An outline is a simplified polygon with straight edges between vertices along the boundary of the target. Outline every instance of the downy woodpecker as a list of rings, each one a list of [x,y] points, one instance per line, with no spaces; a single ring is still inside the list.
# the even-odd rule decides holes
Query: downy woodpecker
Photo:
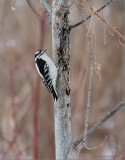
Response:
[[[35,54],[35,62],[37,70],[45,85],[48,89],[50,93],[51,92],[53,94],[54,100],[56,100],[57,102],[58,96],[56,90],[56,85],[57,73],[57,69],[55,65],[51,59],[46,55],[46,50],[38,50]]]

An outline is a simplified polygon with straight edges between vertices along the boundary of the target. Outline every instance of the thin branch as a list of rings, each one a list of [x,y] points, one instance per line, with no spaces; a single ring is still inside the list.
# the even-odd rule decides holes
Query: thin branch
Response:
[[[73,0],[73,2],[69,5],[68,9],[69,8],[74,4],[75,0]]]
[[[88,99],[86,112],[85,119],[85,125],[84,134],[81,146],[80,146],[78,150],[79,154],[80,152],[83,147],[83,146],[87,145],[85,144],[86,142],[86,140],[88,129],[89,113],[90,109],[91,95],[92,84],[93,70],[93,57],[92,48],[92,44],[91,31],[89,30],[89,26],[86,20],[86,26],[88,30],[89,34],[89,61],[90,67],[89,76],[89,80],[88,95]]]
[[[113,27],[103,18],[95,11],[94,10],[92,7],[90,7],[86,0],[84,0],[84,4],[86,4],[93,13],[94,14],[102,21],[112,30],[117,34],[118,34],[118,36],[122,38],[124,41],[125,39],[125,37]]]
[[[105,143],[107,139],[107,135],[104,140],[104,142],[97,146],[93,147],[88,147],[85,143],[84,145],[86,149],[90,150],[94,150],[99,148],[103,146]]]
[[[93,124],[93,128],[92,126],[88,131],[87,136],[94,132],[96,130],[106,121],[110,118],[118,111],[122,108],[125,107],[125,99],[123,100],[118,104],[114,107],[114,109],[105,116],[103,117],[105,118],[103,118],[94,125]],[[82,142],[83,138],[84,135],[81,136],[81,137],[72,143],[73,148],[72,146],[72,148],[75,150],[76,147]]]
[[[89,34],[89,61],[90,67],[89,76],[89,80],[88,95],[88,99],[86,112],[85,119],[85,127],[82,139],[82,142],[77,151],[77,154],[73,156],[77,157],[78,156],[80,152],[83,147],[87,147],[86,144],[86,140],[88,129],[89,113],[90,109],[91,95],[92,84],[93,70],[93,57],[92,48],[92,44],[91,31],[89,31],[89,26],[86,20],[86,26],[88,30]],[[71,154],[72,156],[72,152],[73,148],[70,148],[69,151]],[[71,147],[73,147],[72,145]],[[67,155],[68,157],[68,154]]]
[[[77,27],[88,20],[93,16],[89,15],[88,17],[77,23],[73,25],[68,26],[71,28],[69,29],[72,29]],[[115,1],[116,0],[111,0],[109,1],[101,7],[96,11],[94,12],[98,13],[105,8],[111,3]]]
[[[44,6],[49,14],[51,15],[51,6],[49,2],[49,0],[40,0],[40,1]]]
[[[31,6],[30,0],[26,0],[28,4],[35,14],[41,17],[44,17],[39,14],[38,14],[37,10],[36,12],[35,10],[32,5]]]
[[[87,107],[85,119],[85,123],[84,138],[83,140],[85,143],[87,134],[88,129],[88,125],[89,113],[90,108],[91,96],[92,83],[93,71],[93,60],[92,47],[91,32],[90,30],[89,33],[89,49],[90,63],[90,71],[89,75],[90,73],[89,77],[89,81],[88,94],[88,98]]]
[[[91,95],[92,84],[93,70],[93,61],[92,46],[91,31],[89,31],[89,55],[90,59],[89,57],[90,63],[89,61],[90,65],[89,80],[88,95],[88,99],[86,112],[85,119],[85,123],[84,136],[83,137],[81,147],[80,145],[78,151],[80,154],[81,149],[85,146],[86,140],[88,129],[89,114],[90,109]],[[89,30],[89,28],[88,23],[86,21],[86,25]]]

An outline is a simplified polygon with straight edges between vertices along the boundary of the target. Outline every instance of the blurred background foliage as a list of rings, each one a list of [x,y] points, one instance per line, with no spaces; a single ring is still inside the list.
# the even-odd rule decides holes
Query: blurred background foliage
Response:
[[[54,142],[54,126],[53,103],[53,99],[44,86],[35,68],[34,55],[38,49],[47,49],[47,54],[52,57],[51,27],[44,10],[39,0],[31,0],[30,2],[35,11],[41,14],[41,17],[34,13],[33,11],[25,0],[0,0],[0,159],[33,159],[37,158],[42,159],[54,159],[55,155]],[[92,87],[92,94],[89,125],[90,127],[99,120],[124,98],[125,94],[125,50],[123,46],[123,42],[119,37],[94,15],[93,14],[91,20],[88,21],[89,25],[89,29],[92,33],[93,50],[94,60],[94,73]],[[87,98],[89,74],[89,58],[88,31],[84,23],[71,32],[70,42],[71,59],[70,63],[71,71],[71,94],[72,116],[72,134],[74,140],[81,135],[84,129],[84,121],[87,102]],[[80,158],[92,159],[103,158],[107,156],[114,158],[125,159],[124,149],[125,145],[124,137],[125,131],[124,123],[125,117],[125,112],[123,109],[106,122],[94,133],[87,138],[87,144],[89,148],[94,147],[104,142],[105,137],[107,136],[107,140],[103,146],[95,150],[86,150],[84,149],[80,155]],[[110,5],[103,11],[101,11],[100,15],[105,18],[107,22],[116,27],[119,32],[124,35],[125,22],[124,11],[124,0],[118,0]],[[90,14],[92,14],[88,8],[80,3],[83,2],[79,0],[70,7],[70,13],[69,18],[70,24],[74,24]],[[105,0],[96,0],[98,1],[87,0],[96,9],[97,9],[108,1]]]

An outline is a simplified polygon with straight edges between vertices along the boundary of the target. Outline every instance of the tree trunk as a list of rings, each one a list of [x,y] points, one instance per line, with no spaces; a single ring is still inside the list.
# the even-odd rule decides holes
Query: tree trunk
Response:
[[[57,85],[56,87],[59,98],[57,102],[55,100],[54,104],[54,108],[55,128],[55,135],[56,155],[56,159],[59,160],[66,160],[66,155],[68,148],[71,143],[71,112],[70,93],[70,89],[69,85],[70,79],[70,73],[69,62],[70,58],[69,47],[69,34],[70,32],[68,24],[68,16],[69,12],[68,7],[68,0],[53,0],[52,7],[52,37],[53,57],[54,61],[58,69]]]

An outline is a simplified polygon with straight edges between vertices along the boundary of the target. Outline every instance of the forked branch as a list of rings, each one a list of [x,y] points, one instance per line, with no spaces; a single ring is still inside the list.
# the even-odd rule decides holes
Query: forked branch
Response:
[[[88,17],[77,23],[73,25],[70,25],[70,29],[76,28],[77,27],[88,20],[93,16],[89,15]],[[95,12],[99,13],[101,11],[105,8],[111,3],[115,1],[116,0],[111,0],[109,1],[97,10]]]
[[[98,11],[99,10],[95,11],[91,6],[90,6],[86,0],[83,0],[83,2],[86,6],[87,4],[87,6],[93,13],[94,14],[103,22],[112,30],[122,39],[125,40],[125,37],[113,27],[111,27],[113,26],[109,24],[104,18],[99,15],[97,11]],[[73,26],[70,26],[70,30],[71,29],[76,27],[76,24],[73,28]],[[84,22],[84,20],[80,22],[83,22],[78,24],[80,25],[81,24],[86,21],[86,18]],[[111,2],[110,3],[115,1],[116,0],[110,0]],[[102,10],[100,9],[99,9],[100,12]],[[106,6],[107,6],[107,5],[106,4]],[[91,19],[91,16],[90,17]],[[77,26],[78,26],[78,25],[77,24]],[[109,4],[109,3],[108,3],[108,4]]]
[[[48,18],[50,22],[51,25],[51,4],[50,6],[49,0],[40,0],[41,4],[42,3],[46,10],[48,14],[47,14],[49,18]],[[28,4],[35,14],[41,17],[43,17],[43,15],[40,15],[39,11],[36,11],[32,5],[30,1],[31,0],[26,0]]]
[[[39,14],[38,13],[34,8],[30,2],[30,0],[26,0],[28,4],[35,14],[41,17],[43,17]]]
[[[88,98],[86,111],[85,118],[85,127],[83,135],[84,134],[82,141],[82,145],[78,148],[80,149],[78,149],[80,153],[81,150],[83,145],[84,146],[86,144],[86,140],[88,129],[89,116],[91,101],[91,95],[92,85],[93,71],[93,59],[92,46],[91,31],[89,31],[89,59],[90,68],[89,75],[89,81],[88,94]],[[88,29],[89,30],[89,27],[87,22],[86,21],[86,25]]]
[[[118,111],[124,107],[125,107],[125,99],[123,100],[118,104],[115,106],[113,110],[109,112],[106,116],[103,117],[105,118],[103,118],[95,124],[94,123],[93,127],[90,128],[87,133],[87,136],[94,132],[96,130],[106,121],[110,118],[116,113],[118,112],[116,111]],[[68,155],[70,151],[70,154],[77,151],[78,144],[79,146],[83,140],[84,136],[83,134],[82,136],[75,141],[73,142],[72,143],[68,151]],[[81,147],[84,148],[84,147],[85,146]]]
[[[88,7],[93,13],[94,14],[102,21],[112,30],[121,38],[124,40],[125,40],[125,37],[113,27],[111,26],[113,25],[111,25],[102,17],[90,6],[89,5],[87,1],[85,0],[83,0],[84,4],[88,6]]]

